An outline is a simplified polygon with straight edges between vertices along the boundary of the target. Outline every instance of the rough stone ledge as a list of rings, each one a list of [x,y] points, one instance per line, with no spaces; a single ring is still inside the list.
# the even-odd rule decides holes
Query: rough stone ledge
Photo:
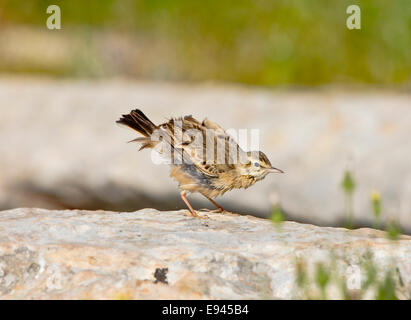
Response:
[[[209,219],[189,218],[184,211],[161,212],[153,209],[145,209],[135,212],[120,212],[69,210],[57,211],[29,208],[21,208],[0,212],[0,299],[203,299],[252,299],[297,298],[302,297],[296,284],[296,259],[306,261],[309,269],[320,261],[327,263],[332,255],[343,270],[360,264],[367,252],[372,252],[374,262],[382,271],[394,266],[401,285],[398,290],[398,297],[408,299],[411,291],[411,237],[405,236],[394,242],[386,239],[383,232],[371,229],[348,230],[340,228],[328,228],[285,221],[278,229],[269,220],[234,214],[200,213]],[[330,287],[329,298],[338,298],[338,292]]]

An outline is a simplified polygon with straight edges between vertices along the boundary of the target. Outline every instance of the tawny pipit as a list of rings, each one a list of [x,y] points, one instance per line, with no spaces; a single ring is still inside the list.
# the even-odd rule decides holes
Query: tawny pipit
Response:
[[[282,170],[272,167],[270,162],[264,153],[260,151],[254,152],[244,152],[223,128],[207,119],[200,122],[190,116],[172,119],[160,125],[156,125],[147,118],[142,111],[136,109],[120,118],[117,123],[125,125],[137,131],[144,136],[131,140],[141,144],[140,150],[147,148],[156,149],[166,162],[171,165],[171,177],[178,181],[181,192],[181,197],[189,209],[192,216],[198,216],[186,198],[186,192],[199,192],[214,204],[220,212],[224,212],[223,208],[212,199],[234,188],[247,188],[263,178],[270,172],[283,173]]]

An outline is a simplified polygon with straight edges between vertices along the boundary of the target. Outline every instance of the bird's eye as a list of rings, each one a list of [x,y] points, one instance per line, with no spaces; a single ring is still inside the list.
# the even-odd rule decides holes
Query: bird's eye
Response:
[[[257,162],[255,162],[254,165],[255,167],[259,167],[261,165]]]

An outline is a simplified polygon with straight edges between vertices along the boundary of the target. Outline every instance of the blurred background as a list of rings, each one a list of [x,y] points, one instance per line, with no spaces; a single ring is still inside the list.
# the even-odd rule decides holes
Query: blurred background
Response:
[[[233,191],[220,199],[221,204],[236,212],[266,217],[280,207],[286,219],[322,225],[344,226],[348,218],[353,226],[382,226],[394,220],[406,234],[411,232],[411,4],[409,0],[318,1],[300,0],[221,0],[217,1],[163,0],[22,1],[0,0],[0,209],[28,206],[51,208],[74,208],[131,211],[146,207],[168,210],[184,208],[175,182],[168,177],[168,168],[152,164],[149,151],[139,153],[136,146],[124,143],[135,135],[115,125],[115,119],[138,106],[157,124],[169,117],[190,114],[197,118],[209,117],[226,128],[261,129],[260,146],[275,166],[285,170],[287,175],[270,176],[250,189]],[[346,8],[353,3],[361,7],[361,30],[348,30]],[[46,8],[52,4],[61,8],[61,30],[48,30]],[[209,206],[200,196],[191,196],[197,208]]]

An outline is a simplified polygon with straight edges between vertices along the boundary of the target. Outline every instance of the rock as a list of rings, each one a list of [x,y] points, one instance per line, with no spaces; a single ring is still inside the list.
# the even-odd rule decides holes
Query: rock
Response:
[[[396,241],[386,239],[383,232],[370,229],[349,230],[340,228],[320,227],[292,222],[274,226],[270,221],[250,216],[233,214],[200,213],[206,219],[190,218],[182,211],[163,212],[152,209],[146,209],[134,212],[118,212],[73,210],[51,211],[43,209],[22,208],[0,212],[0,299],[245,299],[304,298],[304,291],[297,286],[296,271],[303,262],[308,274],[322,263],[324,267],[338,269],[347,279],[348,286],[361,278],[361,263],[365,261],[368,254],[380,277],[391,269],[396,286],[396,297],[406,299],[411,297],[411,236],[402,236]],[[338,288],[331,283],[326,288],[327,298],[341,298]],[[310,284],[310,294],[317,295],[315,287]],[[371,291],[368,298],[374,297]]]
[[[129,112],[131,108],[140,107],[156,124],[171,116],[191,114],[200,119],[204,117],[217,121],[225,128],[248,129],[259,129],[261,149],[268,155],[274,165],[286,171],[285,175],[272,175],[247,190],[233,190],[220,199],[223,205],[234,212],[251,212],[266,218],[271,210],[270,195],[278,199],[291,220],[331,226],[340,225],[344,218],[344,195],[340,186],[344,171],[349,165],[353,171],[357,187],[354,196],[354,220],[361,225],[372,225],[373,221],[369,195],[374,188],[382,194],[383,210],[382,219],[395,218],[404,230],[411,232],[411,172],[408,167],[411,156],[411,122],[410,93],[401,92],[321,90],[271,90],[248,87],[210,84],[193,85],[128,81],[124,80],[88,81],[33,79],[2,77],[0,81],[0,140],[8,143],[0,143],[0,208],[27,207],[101,209],[117,211],[133,210],[149,207],[165,210],[185,208],[175,182],[169,178],[169,168],[152,164],[149,151],[137,152],[137,145],[125,143],[135,137],[134,132],[119,127],[113,122],[123,113]],[[200,196],[192,196],[195,206],[201,208],[210,204]]]

